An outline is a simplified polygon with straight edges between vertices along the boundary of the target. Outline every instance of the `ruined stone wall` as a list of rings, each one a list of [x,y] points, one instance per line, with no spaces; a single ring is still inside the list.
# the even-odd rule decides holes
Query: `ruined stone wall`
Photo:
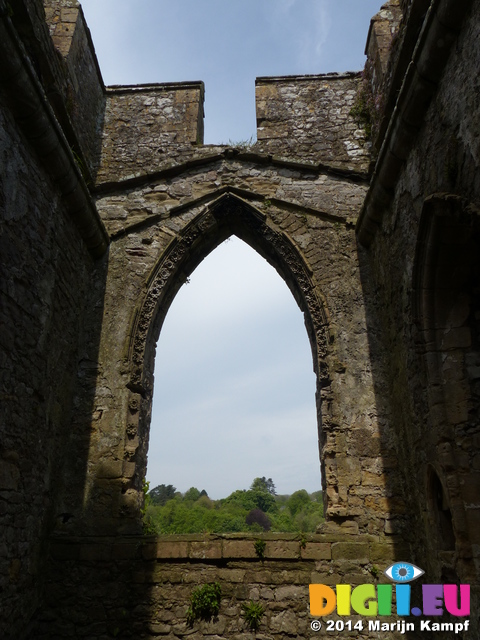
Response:
[[[97,182],[102,183],[110,180],[117,181],[147,174],[163,166],[175,163],[198,155],[197,145],[203,143],[203,115],[204,87],[202,82],[192,83],[185,82],[125,87],[112,87],[108,89],[100,171]]]
[[[363,531],[375,526],[362,510],[370,499],[372,516],[383,532],[390,513],[389,499],[394,489],[382,482],[376,487],[373,478],[382,476],[381,451],[390,462],[388,437],[381,438],[375,412],[353,227],[366,192],[365,159],[368,155],[364,132],[350,112],[360,78],[354,74],[343,77],[322,76],[265,81],[269,91],[279,94],[270,104],[258,93],[257,110],[264,131],[267,111],[272,122],[288,114],[287,122],[302,121],[308,99],[312,116],[305,124],[307,132],[316,124],[325,139],[307,161],[306,146],[314,135],[275,138],[274,127],[252,149],[195,146],[203,109],[203,86],[192,84],[116,88],[109,92],[96,203],[111,236],[103,325],[98,363],[98,392],[94,404],[95,421],[90,434],[88,481],[83,497],[69,492],[74,514],[79,512],[78,504],[88,504],[89,517],[78,518],[89,531],[88,519],[108,531],[122,522],[122,530],[136,531],[142,495],[141,484],[145,472],[156,340],[172,299],[189,274],[208,253],[233,232],[242,237],[270,261],[286,281],[305,315],[318,382],[318,409],[328,515],[345,519],[357,517]],[[263,143],[269,154],[258,153]]]
[[[51,40],[61,62],[63,74],[63,82],[57,84],[55,95],[51,95],[51,100],[61,115],[63,128],[70,133],[73,148],[83,164],[82,168],[86,174],[88,181],[93,183],[100,162],[101,140],[106,100],[103,82],[90,34],[80,4],[75,0],[44,0],[45,16],[50,29]]]
[[[261,534],[266,544],[263,560],[255,553],[255,537],[240,534],[199,536],[166,536],[157,540],[145,538],[69,538],[55,541],[51,548],[51,560],[55,570],[46,588],[47,609],[39,613],[34,639],[60,640],[67,637],[174,638],[233,638],[240,640],[263,637],[280,640],[286,637],[299,639],[318,637],[319,633],[309,627],[313,618],[309,612],[309,583],[322,583],[334,586],[340,582],[354,585],[377,582],[377,564],[384,564],[403,552],[401,546],[379,544],[378,536],[365,536],[360,543],[341,533],[303,536],[288,534]],[[195,621],[191,629],[186,623],[186,613],[193,589],[217,581],[221,584],[222,594],[218,618],[210,622]],[[252,601],[261,604],[265,611],[257,633],[252,632],[242,615],[242,606]],[[350,618],[354,623],[364,620],[363,638],[374,637],[367,629],[368,620],[355,615]]]
[[[261,79],[257,82],[258,143],[248,148],[202,146],[203,84],[194,83],[111,88],[104,93],[91,42],[76,0],[45,0],[50,32],[38,0],[13,2],[13,19],[0,0],[0,103],[1,109],[2,307],[6,329],[1,333],[2,419],[0,491],[3,538],[1,547],[3,638],[30,639],[187,636],[184,617],[192,583],[220,580],[225,593],[219,622],[195,630],[191,637],[250,637],[239,617],[241,604],[250,599],[264,602],[267,612],[262,630],[269,637],[309,638],[308,582],[357,584],[371,581],[394,560],[415,560],[433,582],[471,582],[477,598],[479,494],[478,373],[480,369],[478,175],[478,5],[458,38],[458,9],[448,0],[435,3],[441,19],[430,11],[421,47],[413,48],[424,0],[400,3],[403,16],[391,63],[380,65],[386,82],[372,86],[390,91],[383,117],[396,125],[377,130],[387,140],[369,186],[369,141],[354,108],[363,84],[358,74]],[[278,533],[268,537],[264,563],[254,556],[251,539],[236,536],[148,540],[141,536],[142,484],[146,468],[156,342],[174,296],[196,266],[228,236],[235,233],[268,260],[286,282],[304,315],[317,379],[317,408],[326,522],[321,532],[302,542]],[[400,6],[392,0],[386,17],[392,38]],[[428,84],[421,79],[426,71],[435,75]],[[385,55],[385,42],[372,55]],[[408,67],[406,83],[397,82]]]
[[[410,150],[404,145],[406,160],[399,164],[396,178],[391,173],[392,203],[384,197],[383,215],[377,219],[377,230],[367,253],[367,278],[374,278],[379,300],[367,300],[367,318],[380,314],[385,331],[385,351],[388,355],[392,418],[402,483],[406,487],[407,505],[412,520],[414,559],[437,580],[471,582],[476,595],[472,609],[474,629],[478,627],[479,482],[478,357],[478,215],[480,199],[479,166],[479,92],[477,68],[480,61],[480,50],[478,36],[479,6],[474,2],[461,32],[452,48],[438,87],[426,112]],[[411,90],[403,105],[410,114],[418,96]],[[452,13],[458,20],[459,12],[452,7]],[[374,185],[382,169],[377,167]],[[435,79],[440,80],[438,68]]]
[[[257,78],[256,84],[257,126],[257,149],[262,152],[289,158],[299,158],[312,162],[321,162],[345,169],[354,169],[361,172],[367,172],[370,160],[369,145],[365,143],[365,132],[352,117],[351,112],[356,100],[360,81],[360,74],[350,73],[348,74],[330,74],[318,76],[292,76],[269,78]]]
[[[46,560],[46,540],[61,512],[59,501],[63,479],[63,470],[83,335],[85,304],[94,266],[94,255],[106,247],[105,232],[86,194],[86,187],[46,93],[51,86],[46,61],[52,56],[52,69],[56,68],[56,55],[50,42],[41,4],[15,2],[8,12],[2,5],[0,15],[0,232],[1,292],[0,372],[1,378],[0,491],[0,511],[2,538],[0,546],[1,635],[5,638],[22,638],[29,626],[31,617],[41,602]],[[104,239],[97,246],[95,227]]]
[[[344,517],[361,515],[364,498],[356,485],[361,482],[362,470],[371,471],[380,452],[378,425],[370,418],[372,402],[369,368],[361,354],[366,342],[353,224],[364,197],[366,184],[362,181],[330,176],[309,167],[293,169],[286,164],[268,162],[267,158],[242,158],[228,150],[197,167],[178,168],[176,176],[167,171],[136,187],[112,185],[97,199],[97,206],[112,236],[105,304],[105,320],[100,354],[102,387],[110,389],[109,396],[98,398],[95,410],[102,413],[91,434],[97,450],[91,449],[92,473],[90,480],[98,490],[105,484],[105,491],[117,493],[121,504],[138,494],[145,467],[145,455],[148,439],[148,417],[139,418],[144,410],[148,415],[151,402],[154,347],[165,314],[175,293],[198,262],[231,233],[237,233],[272,262],[292,289],[310,324],[314,365],[319,375],[319,391],[324,395],[322,440],[325,444],[326,484],[331,512]],[[310,281],[321,316],[313,318],[295,274],[286,270],[288,257],[276,255],[269,243],[277,239],[297,252],[299,263]],[[232,201],[241,208],[224,225],[212,211],[217,207],[227,206]],[[148,333],[136,362],[134,337],[138,326]],[[345,386],[352,391],[357,385],[361,386],[361,398],[349,406],[343,393]],[[249,215],[259,218],[259,230],[245,229]],[[104,501],[97,497],[91,500],[91,508],[104,510]],[[159,276],[164,264],[172,264],[171,273]],[[385,488],[369,486],[366,493],[384,492]],[[114,500],[111,517],[118,515],[119,504]],[[143,310],[151,290],[153,297],[147,312]],[[135,502],[128,507],[131,516],[139,509]],[[182,247],[180,255],[170,256],[177,244]],[[202,228],[203,238],[192,235]],[[139,414],[132,408],[144,404]],[[377,515],[386,517],[385,506]],[[118,362],[123,362],[121,369],[112,365]]]
[[[1,614],[2,637],[20,638],[22,630],[38,605],[44,564],[45,538],[57,509],[58,488],[62,481],[62,460],[70,422],[84,312],[84,302],[89,285],[93,262],[54,185],[21,135],[8,109],[2,100],[0,127],[0,207],[2,216],[0,242],[1,297],[2,301],[0,312],[2,329],[0,333],[1,359],[0,515],[2,536],[0,558]],[[11,635],[4,627],[8,619]]]

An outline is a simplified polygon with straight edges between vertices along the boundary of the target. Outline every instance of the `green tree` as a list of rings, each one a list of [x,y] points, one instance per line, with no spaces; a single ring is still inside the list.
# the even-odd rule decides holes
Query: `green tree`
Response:
[[[201,494],[201,493],[197,488],[193,487],[191,487],[184,495],[183,497],[185,501],[190,501],[194,502],[200,498]]]
[[[250,488],[252,490],[262,490],[267,492],[274,496],[276,495],[276,489],[274,484],[272,478],[268,478],[264,477],[260,478],[258,477],[254,479]]]
[[[306,490],[302,489],[295,492],[291,495],[287,502],[287,507],[293,517],[299,512],[309,505],[311,501],[310,497]]]
[[[220,501],[222,505],[232,506],[236,505],[248,511],[258,506],[256,503],[254,495],[252,491],[240,490],[236,490],[226,498],[224,500]]]
[[[176,489],[173,485],[168,485],[162,484],[157,486],[148,493],[148,496],[150,500],[150,504],[158,506],[162,506],[166,504],[168,500],[172,499],[175,495]]]

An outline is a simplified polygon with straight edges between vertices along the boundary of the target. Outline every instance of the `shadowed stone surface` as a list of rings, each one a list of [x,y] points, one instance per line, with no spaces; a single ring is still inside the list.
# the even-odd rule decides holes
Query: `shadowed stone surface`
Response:
[[[81,7],[75,0],[0,0],[0,114],[1,306],[0,573],[2,638],[18,640],[137,638],[252,638],[240,613],[244,602],[261,602],[266,611],[256,638],[311,638],[307,585],[384,583],[383,570],[395,561],[410,561],[423,568],[427,583],[471,583],[472,600],[469,637],[478,635],[480,520],[480,270],[479,5],[468,0],[390,0],[371,22],[366,72],[257,79],[258,142],[247,148],[203,145],[203,82],[104,88]],[[255,555],[254,540],[245,535],[144,537],[141,516],[152,398],[155,345],[173,297],[197,265],[232,233],[247,242],[277,269],[304,314],[317,381],[318,432],[326,519],[314,536],[267,535],[264,562]],[[219,620],[186,628],[186,612],[193,587],[218,579],[223,591]],[[427,637],[416,629],[407,638]],[[361,637],[377,637],[365,628]]]

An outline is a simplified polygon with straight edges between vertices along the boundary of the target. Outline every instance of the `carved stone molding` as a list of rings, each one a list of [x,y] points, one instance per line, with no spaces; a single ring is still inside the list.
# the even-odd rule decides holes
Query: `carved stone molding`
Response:
[[[321,387],[327,385],[329,380],[325,358],[330,340],[325,312],[308,268],[292,241],[284,234],[269,225],[267,216],[233,194],[225,194],[213,203],[185,227],[179,236],[172,241],[157,263],[148,281],[146,292],[136,314],[129,351],[131,374],[129,388],[145,397],[151,394],[149,365],[153,366],[153,359],[150,354],[158,338],[162,323],[170,304],[181,285],[201,260],[222,241],[234,233],[247,242],[272,264],[286,281],[305,316],[307,329],[312,346],[314,365]]]

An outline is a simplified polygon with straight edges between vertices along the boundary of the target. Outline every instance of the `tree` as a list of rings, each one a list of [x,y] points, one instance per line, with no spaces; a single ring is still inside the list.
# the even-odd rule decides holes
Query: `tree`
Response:
[[[236,490],[225,499],[221,502],[226,505],[237,505],[248,511],[259,505],[257,505],[252,491],[240,490]]]
[[[173,485],[168,485],[162,484],[157,486],[148,493],[150,500],[150,504],[157,506],[161,506],[165,505],[167,501],[173,499],[175,495],[176,489]]]
[[[254,479],[250,488],[252,490],[258,489],[263,490],[269,493],[273,496],[277,495],[276,494],[276,489],[274,484],[272,478],[265,479],[267,478],[265,477],[260,478],[258,477]]]
[[[306,506],[310,504],[311,500],[309,495],[306,490],[302,489],[295,492],[291,495],[287,502],[287,507],[292,515],[295,516],[299,512],[303,510]]]
[[[246,492],[251,494],[256,507],[264,512],[277,511],[277,507],[274,496],[269,492],[259,488],[256,488]]]
[[[271,527],[271,522],[269,517],[260,509],[257,508],[252,510],[248,513],[246,517],[246,521],[247,525],[257,524],[265,530],[263,531],[269,531]]]
[[[196,502],[194,501],[198,500],[201,494],[199,490],[195,487],[191,487],[183,496],[184,500],[189,501]]]

